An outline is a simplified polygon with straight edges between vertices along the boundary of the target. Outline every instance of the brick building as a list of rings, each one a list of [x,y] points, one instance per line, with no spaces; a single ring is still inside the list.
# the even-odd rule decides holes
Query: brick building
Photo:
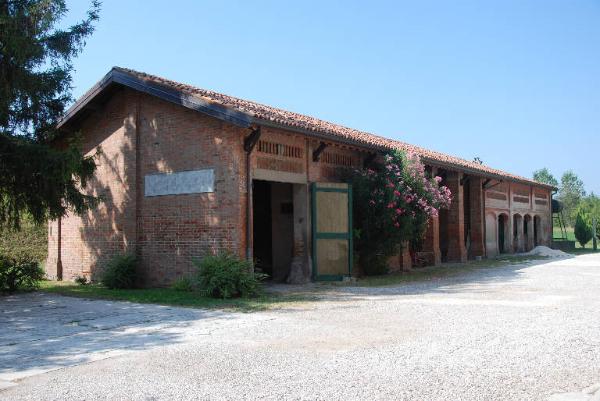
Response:
[[[60,268],[65,280],[81,274],[97,278],[108,258],[116,253],[131,252],[138,254],[142,280],[145,285],[164,285],[193,269],[191,261],[209,252],[228,251],[256,259],[275,280],[301,282],[312,279],[331,279],[348,274],[352,266],[350,192],[340,178],[348,168],[365,166],[389,149],[400,149],[417,153],[432,173],[440,175],[453,194],[452,207],[431,221],[425,239],[423,254],[432,264],[527,250],[538,244],[551,245],[551,187],[476,163],[337,125],[310,117],[201,89],[135,71],[115,67],[68,110],[59,127],[66,134],[81,131],[86,155],[101,147],[96,176],[86,190],[104,199],[99,207],[81,216],[72,215],[49,223],[47,274],[56,277]],[[412,260],[405,252],[390,261],[390,268],[403,268]]]

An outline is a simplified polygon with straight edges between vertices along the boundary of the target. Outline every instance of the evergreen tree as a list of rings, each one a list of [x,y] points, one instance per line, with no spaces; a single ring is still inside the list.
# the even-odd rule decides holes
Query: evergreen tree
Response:
[[[584,249],[585,245],[592,239],[592,230],[588,220],[586,216],[582,213],[578,213],[577,216],[574,229],[574,233],[575,237]]]
[[[592,193],[587,196],[581,200],[578,209],[578,213],[581,213],[589,217],[588,219],[591,225],[594,219],[596,220],[596,233],[597,239],[600,239],[600,198],[593,193]]]
[[[59,135],[56,126],[66,107],[72,100],[70,93],[71,87],[72,60],[83,48],[85,39],[93,32],[93,24],[98,19],[99,3],[93,0],[85,20],[66,29],[60,28],[58,24],[67,11],[64,0],[0,0],[0,226],[18,227],[21,217],[25,214],[30,215],[37,224],[48,218],[58,218],[70,210],[80,213],[95,204],[96,199],[80,192],[92,175],[96,167],[93,158],[83,156],[75,141],[63,142],[60,147],[51,144]]]

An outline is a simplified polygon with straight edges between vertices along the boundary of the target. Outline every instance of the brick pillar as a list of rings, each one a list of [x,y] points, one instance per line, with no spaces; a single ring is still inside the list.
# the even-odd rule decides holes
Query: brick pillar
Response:
[[[477,177],[471,177],[469,181],[470,189],[470,223],[471,231],[470,236],[471,244],[469,257],[474,258],[478,256],[484,257],[486,255],[485,244],[485,227],[484,210],[485,206],[482,185],[482,179]]]
[[[401,247],[401,248],[397,254],[390,257],[387,262],[387,265],[389,273],[393,273],[403,271],[410,271],[412,268],[412,260],[411,256],[408,242],[404,242]]]
[[[453,262],[464,262],[468,259],[464,239],[464,210],[463,187],[461,181],[463,177],[463,173],[453,172],[449,171],[447,174],[446,184],[452,194],[452,201],[450,209],[448,212],[447,225],[444,229],[447,231],[448,243],[448,261]]]
[[[430,218],[428,224],[423,243],[423,252],[429,252],[433,254],[432,262],[435,267],[441,264],[441,259],[439,223],[439,216],[435,216]],[[436,167],[431,167],[431,177],[436,176],[438,172]]]
[[[291,284],[301,284],[309,282],[312,272],[312,267],[310,255],[309,238],[309,192],[307,184],[293,184],[293,217],[294,221],[293,234],[293,256],[287,282]]]
[[[401,256],[401,252],[400,254],[391,256],[388,260],[387,264],[388,270],[389,273],[393,273],[400,272],[402,269]]]
[[[412,261],[410,253],[409,244],[408,242],[404,242],[402,246],[402,248],[401,252],[399,256],[400,265],[402,269],[402,271],[410,271],[412,268]]]
[[[439,239],[439,216],[429,218],[428,226],[425,235],[423,246],[423,250],[426,252],[431,252],[433,255],[433,263],[436,267],[441,264],[441,255]]]

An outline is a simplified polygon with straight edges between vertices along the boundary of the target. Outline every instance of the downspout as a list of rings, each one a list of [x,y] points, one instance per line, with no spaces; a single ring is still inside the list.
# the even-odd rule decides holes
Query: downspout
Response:
[[[480,215],[481,223],[483,227],[482,231],[483,239],[482,237],[483,245],[483,253],[482,258],[487,258],[488,253],[487,250],[487,235],[486,212],[486,198],[485,185],[482,184],[480,189],[481,193],[480,200],[480,208],[481,212]]]
[[[56,267],[57,269],[57,273],[56,275],[57,281],[62,281],[63,277],[63,270],[61,254],[62,242],[62,229],[61,218],[60,216],[57,220],[57,263]]]
[[[251,151],[246,152],[246,185],[247,191],[246,214],[246,259],[252,262],[253,258],[251,240],[252,230],[252,222],[251,215],[253,206],[252,201],[253,193],[252,188],[251,165]]]
[[[251,159],[251,154],[261,135],[261,131],[260,126],[256,127],[252,127],[252,133],[244,139],[244,149],[246,153],[246,186],[247,190],[246,209],[246,259],[252,262],[253,258],[252,246],[253,226],[253,218],[252,220],[253,204],[252,178]]]
[[[141,222],[143,197],[142,190],[142,181],[141,154],[141,103],[141,96],[138,91],[136,98],[135,115],[135,184],[136,198],[135,212],[134,249],[135,255],[138,261],[138,270],[140,265],[142,253],[141,248],[141,244],[142,226]]]

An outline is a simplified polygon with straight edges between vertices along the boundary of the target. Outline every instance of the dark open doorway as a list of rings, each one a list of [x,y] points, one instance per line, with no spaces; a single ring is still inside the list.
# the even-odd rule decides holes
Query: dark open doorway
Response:
[[[269,182],[255,180],[253,183],[253,254],[257,269],[266,274],[272,275],[272,242],[271,221],[272,217],[271,208],[271,187]]]
[[[502,214],[498,216],[498,245],[499,253],[504,253],[508,252],[506,244],[506,233],[508,226],[508,216]]]
[[[294,231],[293,222],[293,188],[292,184],[258,180],[253,180],[253,253],[257,269],[269,275],[274,281],[279,282],[285,281],[289,273],[292,260]]]
[[[539,235],[540,227],[540,217],[538,216],[534,216],[534,221],[533,219],[534,225],[533,231],[534,239],[534,246],[538,246],[540,243],[540,233]]]

